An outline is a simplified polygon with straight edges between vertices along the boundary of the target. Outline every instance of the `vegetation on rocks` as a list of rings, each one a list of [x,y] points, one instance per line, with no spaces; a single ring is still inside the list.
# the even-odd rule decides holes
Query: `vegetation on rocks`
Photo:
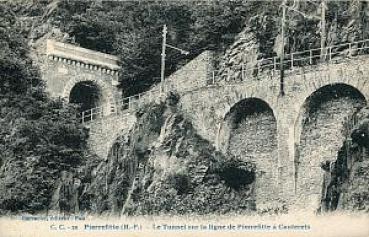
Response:
[[[26,41],[18,31],[10,25],[15,21],[14,16],[0,3],[0,109],[0,212],[13,211],[27,211],[32,212],[45,210],[50,202],[55,180],[59,179],[60,173],[64,170],[72,170],[80,164],[84,156],[87,134],[76,118],[76,107],[65,105],[63,101],[49,99],[46,93],[37,68],[33,66]]]
[[[281,48],[281,7],[282,1],[231,1],[225,0],[205,1],[87,1],[44,0],[40,1],[10,1],[2,4],[7,5],[10,11],[19,16],[17,21],[21,22],[23,32],[33,41],[56,29],[68,35],[63,40],[95,50],[117,55],[121,58],[122,74],[120,81],[124,97],[146,90],[156,83],[160,81],[160,75],[162,28],[165,23],[168,27],[168,43],[190,52],[188,56],[182,55],[178,51],[168,48],[166,54],[166,74],[169,75],[188,61],[207,49],[214,50],[219,53],[219,67],[221,71],[239,67],[242,63],[250,66],[255,64],[255,60],[275,56]],[[356,0],[354,1],[327,1],[326,19],[327,46],[368,38],[368,2]],[[307,1],[298,1],[293,7],[299,11],[305,13],[306,17],[296,11],[288,10],[286,16],[285,49],[286,53],[306,50],[320,47],[320,7]]]
[[[87,1],[41,0],[37,1],[1,1],[0,9],[0,213],[23,211],[28,212],[44,211],[49,208],[69,212],[81,210],[97,213],[126,214],[171,214],[248,213],[256,210],[253,186],[255,179],[255,165],[238,159],[232,159],[215,150],[211,143],[198,135],[190,123],[177,109],[178,98],[172,94],[165,103],[149,105],[137,112],[138,121],[133,129],[119,137],[110,152],[108,159],[103,161],[87,151],[86,142],[88,135],[76,117],[77,108],[62,101],[50,99],[46,93],[38,71],[30,58],[29,46],[51,32],[60,32],[59,40],[77,44],[83,47],[118,55],[121,59],[122,72],[120,82],[124,97],[144,91],[160,80],[161,31],[164,24],[168,25],[168,43],[191,53],[186,57],[168,47],[166,62],[168,75],[205,50],[210,49],[218,52],[217,66],[221,73],[238,68],[243,64],[253,66],[257,60],[277,55],[281,46],[279,1],[248,1]],[[331,176],[324,202],[327,209],[368,210],[368,115],[362,115],[359,126],[352,133],[352,143],[346,142],[338,156],[333,169],[327,168]],[[327,13],[327,46],[368,38],[368,1],[329,1]],[[286,53],[320,47],[319,21],[315,18],[305,18],[295,12],[287,12]],[[319,15],[319,8],[301,0],[297,9],[311,16]]]
[[[338,154],[337,159],[335,162],[323,164],[322,167],[327,172],[326,177],[325,196],[323,196],[321,211],[348,210],[352,210],[364,212],[369,212],[369,150],[369,109],[365,106],[357,115],[358,123],[352,130]]]
[[[106,162],[101,162],[96,171],[97,175],[92,179],[87,192],[91,198],[91,207],[97,205],[97,213],[104,213],[129,215],[148,214],[198,214],[221,213],[249,213],[255,210],[253,191],[253,182],[255,178],[255,168],[253,164],[225,157],[219,152],[207,141],[197,135],[190,122],[184,119],[176,107],[177,96],[170,95],[165,103],[157,105],[149,105],[137,113],[138,121],[133,130],[119,138],[114,145]],[[235,180],[245,179],[245,182],[236,184]]]

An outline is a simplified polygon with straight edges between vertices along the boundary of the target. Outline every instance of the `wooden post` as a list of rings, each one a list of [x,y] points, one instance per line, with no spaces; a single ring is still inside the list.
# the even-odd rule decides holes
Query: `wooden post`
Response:
[[[166,47],[166,43],[167,27],[165,24],[163,27],[163,31],[162,38],[163,36],[162,45],[161,62],[161,85],[160,90],[161,88],[161,94],[163,91],[163,87],[165,76],[165,63],[166,51],[165,53]]]
[[[286,1],[284,1],[282,5],[282,19],[281,26],[282,42],[280,60],[280,96],[284,96],[284,57],[285,32],[285,27],[286,9]]]
[[[321,59],[323,60],[327,59],[325,58],[326,54],[325,44],[326,42],[326,9],[327,5],[326,4],[326,0],[322,0],[321,5]]]
[[[244,81],[244,65],[242,62],[241,67],[241,81]]]

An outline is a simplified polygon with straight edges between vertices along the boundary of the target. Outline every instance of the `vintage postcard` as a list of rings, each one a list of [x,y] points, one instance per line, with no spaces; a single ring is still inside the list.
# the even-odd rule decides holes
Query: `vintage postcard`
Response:
[[[113,236],[280,236],[369,237],[369,1],[306,0],[114,0],[0,0],[0,237]]]

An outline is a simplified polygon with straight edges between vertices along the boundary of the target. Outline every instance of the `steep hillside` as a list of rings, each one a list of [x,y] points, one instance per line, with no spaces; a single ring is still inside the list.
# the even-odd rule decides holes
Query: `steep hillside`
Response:
[[[238,81],[242,80],[240,71],[243,63],[245,69],[255,66],[257,60],[273,57],[279,55],[282,47],[282,42],[281,27],[282,23],[281,8],[281,2],[277,1],[269,2],[255,2],[249,6],[249,11],[253,13],[249,15],[245,18],[243,30],[235,37],[235,41],[223,52],[219,56],[218,65],[220,80],[233,80]],[[326,11],[326,36],[325,45],[329,46],[352,42],[369,38],[369,4],[365,1],[355,1],[328,1]],[[285,30],[285,53],[297,52],[321,47],[321,12],[319,4],[313,4],[308,1],[291,2],[288,3],[289,9],[296,9],[286,11]],[[250,76],[253,72],[248,70],[245,76]],[[317,54],[321,53],[317,50]]]
[[[277,55],[277,51],[282,47],[280,40],[280,2],[250,1],[208,1],[204,2],[154,1],[137,3],[130,1],[78,1],[44,0],[40,1],[4,1],[0,3],[0,78],[0,213],[29,212],[45,211],[50,209],[67,212],[87,211],[92,213],[125,214],[166,214],[250,213],[258,210],[253,189],[257,171],[254,164],[242,162],[242,157],[232,158],[215,150],[211,143],[198,135],[192,126],[177,109],[176,96],[171,95],[165,103],[148,105],[137,113],[138,121],[133,129],[117,139],[107,160],[102,161],[86,149],[87,132],[76,118],[76,107],[67,105],[59,100],[51,100],[44,92],[44,86],[31,59],[37,62],[37,55],[32,54],[30,49],[35,48],[46,38],[55,38],[59,41],[75,43],[87,48],[119,55],[122,59],[122,77],[120,81],[125,96],[146,90],[160,79],[161,30],[164,24],[169,25],[168,43],[190,51],[189,59],[173,50],[167,50],[167,75],[206,49],[215,50],[218,54],[216,67],[224,80],[230,74],[238,79],[241,75],[231,74],[240,70],[241,64],[252,67],[257,60]],[[368,210],[368,111],[363,109],[359,118],[360,122],[352,134],[352,141],[345,141],[336,161],[322,166],[327,170],[326,192],[321,210]],[[369,38],[368,1],[329,1],[327,12],[327,46]],[[320,47],[319,18],[305,17],[295,11],[287,11],[286,53]],[[320,16],[319,7],[301,1],[295,8],[309,16]]]
[[[186,57],[175,50],[168,49],[166,53],[166,75],[170,74],[188,61],[207,49],[215,50],[219,55],[217,67],[223,80],[229,77],[241,80],[239,73],[234,75],[242,65],[253,66],[257,60],[277,55],[281,48],[281,1],[228,1],[224,0],[210,1],[144,1],[137,4],[133,1],[86,1],[44,0],[24,3],[14,2],[5,2],[17,17],[17,25],[28,38],[32,46],[45,36],[77,44],[87,48],[121,56],[123,75],[120,80],[124,95],[131,95],[146,90],[160,79],[160,61],[162,30],[164,23],[168,26],[168,43],[190,52]],[[326,42],[327,46],[369,38],[369,6],[367,1],[352,0],[354,1],[328,1],[326,12]],[[321,35],[320,24],[321,10],[319,1],[314,4],[308,1],[288,1],[291,10],[286,11],[285,43],[284,47],[286,53],[321,47]]]
[[[97,213],[137,215],[142,214],[186,214],[193,213],[198,214],[221,213],[249,213],[256,210],[253,192],[253,184],[255,180],[255,165],[226,157],[215,150],[211,144],[197,135],[190,122],[186,121],[177,110],[176,103],[178,99],[174,96],[170,96],[165,103],[154,105],[149,105],[137,113],[138,121],[133,130],[117,139],[107,160],[99,163],[94,162],[95,169],[86,168],[88,178],[81,178],[83,187],[80,191],[81,209]],[[91,170],[93,175],[89,177]]]
[[[33,212],[44,211],[50,203],[54,187],[54,180],[58,179],[64,171],[74,172],[81,163],[84,156],[88,153],[86,147],[87,132],[76,118],[77,108],[72,105],[66,105],[63,101],[50,99],[46,93],[39,71],[30,58],[30,50],[27,44],[27,39],[13,26],[16,16],[5,6],[0,3],[0,132],[0,214],[11,212]]]

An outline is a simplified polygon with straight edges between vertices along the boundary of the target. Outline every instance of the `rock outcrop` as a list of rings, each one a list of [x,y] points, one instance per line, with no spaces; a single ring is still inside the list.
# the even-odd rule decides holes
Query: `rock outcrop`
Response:
[[[240,159],[228,158],[216,151],[212,144],[199,136],[189,122],[183,118],[176,108],[177,97],[171,96],[165,103],[159,105],[151,104],[144,108],[137,114],[138,120],[133,130],[119,138],[113,147],[108,160],[96,165],[88,179],[83,179],[85,188],[79,199],[88,205],[79,205],[84,209],[101,214],[124,215],[159,214],[188,214],[233,213],[249,213],[256,210],[254,199],[253,185],[255,180],[255,166],[251,163],[244,162]]]
[[[326,171],[326,180],[324,189],[325,191],[322,202],[321,211],[332,211],[336,210],[369,212],[369,139],[369,109],[366,107],[361,110],[353,119],[359,122],[354,127],[350,135],[346,140],[338,154],[337,161],[333,162],[329,162],[322,164],[322,168]]]

